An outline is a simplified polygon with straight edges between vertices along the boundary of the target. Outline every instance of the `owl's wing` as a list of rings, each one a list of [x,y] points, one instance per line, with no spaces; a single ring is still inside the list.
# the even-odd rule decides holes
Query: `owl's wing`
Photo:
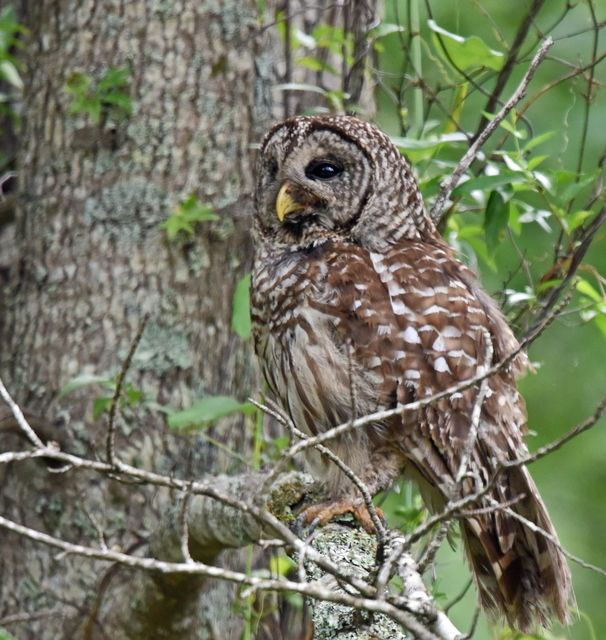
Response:
[[[386,406],[403,404],[435,394],[477,375],[480,366],[497,364],[517,346],[517,342],[490,298],[480,289],[471,273],[451,256],[449,249],[439,243],[400,243],[381,255],[357,250],[333,254],[327,276],[327,298],[321,301],[324,310],[340,308],[337,325],[340,339],[351,338],[357,362],[381,379],[381,397]],[[478,432],[473,442],[469,442],[471,420],[479,385],[455,392],[416,412],[406,412],[400,420],[372,427],[376,438],[399,449],[410,462],[429,508],[439,508],[447,499],[473,494],[488,484],[502,462],[515,460],[527,452],[523,437],[526,430],[525,405],[515,386],[516,375],[526,366],[526,357],[521,355],[488,380],[486,396],[482,399]],[[489,496],[471,506],[486,510],[462,521],[463,538],[484,607],[504,614],[521,629],[529,629],[536,618],[546,624],[548,608],[563,622],[569,620],[567,601],[570,590],[570,577],[564,558],[556,545],[495,505],[511,506],[516,513],[558,539],[532,479],[524,466],[500,474]],[[464,452],[471,454],[460,487],[456,482]]]
[[[308,304],[318,311],[334,318],[334,341],[351,342],[359,369],[373,373],[376,380],[380,380],[380,408],[394,406],[433,395],[477,375],[480,366],[497,363],[518,345],[494,303],[476,286],[472,274],[451,256],[448,249],[437,244],[404,242],[381,254],[375,254],[350,246],[340,251],[338,247],[322,256],[327,264],[324,285],[317,295],[309,295]],[[469,430],[469,423],[477,388],[471,388],[453,394],[433,404],[424,411],[404,418],[404,429],[400,428],[396,436],[401,439],[413,435],[424,438],[441,459],[436,458],[436,469],[446,477],[456,475]],[[496,425],[495,438],[503,434],[503,439],[494,442],[493,452],[510,459],[524,452],[525,412],[523,400],[515,388],[516,373],[524,364],[524,355],[490,379],[488,392],[482,406],[482,417]]]

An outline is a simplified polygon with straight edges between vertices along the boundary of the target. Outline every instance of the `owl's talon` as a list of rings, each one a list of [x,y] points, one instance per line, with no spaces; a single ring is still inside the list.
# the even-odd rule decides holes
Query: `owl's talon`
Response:
[[[321,521],[319,517],[315,517],[309,524],[309,530],[308,535],[312,535],[316,528],[321,522]]]
[[[369,533],[374,533],[375,527],[371,517],[363,501],[357,498],[345,497],[336,501],[320,503],[309,507],[301,514],[304,518],[304,522],[310,523],[312,533],[316,526],[320,525],[324,526],[335,516],[351,512],[354,517],[364,528]],[[383,511],[379,508],[375,508],[376,513],[381,522],[385,522]]]
[[[304,539],[303,528],[305,521],[305,513],[303,512],[297,516],[295,521],[292,527],[296,536],[301,539]]]

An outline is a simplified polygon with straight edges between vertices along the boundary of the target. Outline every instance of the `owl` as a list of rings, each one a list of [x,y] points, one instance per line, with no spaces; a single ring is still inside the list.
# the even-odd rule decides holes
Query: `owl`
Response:
[[[354,418],[424,399],[478,375],[484,365],[499,363],[519,345],[499,309],[435,230],[408,163],[387,136],[369,124],[348,116],[314,116],[289,119],[271,128],[261,147],[257,170],[253,234],[255,251],[251,290],[251,313],[255,350],[269,386],[298,429],[316,435]],[[429,511],[437,512],[449,501],[482,491],[501,464],[525,456],[526,407],[516,388],[516,377],[527,368],[527,357],[522,353],[486,381],[482,398],[479,384],[449,394],[425,406],[352,431],[326,443],[354,472],[374,494],[389,487],[400,475],[416,481]],[[488,493],[472,505],[460,520],[462,538],[482,606],[493,616],[505,616],[510,624],[525,632],[556,618],[563,624],[570,622],[571,577],[546,508],[527,469],[520,465],[500,474]],[[368,528],[372,527],[359,491],[334,463],[312,450],[307,459],[315,476],[324,482],[332,500],[311,512],[324,522],[337,513],[352,511]],[[480,413],[477,428],[471,429],[475,404]]]

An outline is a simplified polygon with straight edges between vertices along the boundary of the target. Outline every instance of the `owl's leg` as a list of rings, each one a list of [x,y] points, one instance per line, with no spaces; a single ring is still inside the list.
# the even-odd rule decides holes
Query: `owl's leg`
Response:
[[[375,526],[366,506],[362,498],[356,496],[348,495],[335,500],[322,502],[308,507],[302,514],[304,524],[308,525],[313,523],[321,525],[327,524],[333,517],[347,513],[352,513],[356,519],[360,522],[366,531],[374,534]],[[380,520],[384,519],[383,513],[380,508],[375,507],[376,514]]]
[[[324,525],[335,516],[351,512],[355,517],[369,533],[375,532],[375,527],[360,491],[347,480],[345,490],[338,491],[333,499],[309,507],[303,512],[304,522],[309,524],[317,520],[317,524]],[[389,487],[395,478],[401,475],[404,463],[402,456],[397,451],[386,449],[380,449],[373,452],[361,470],[355,474],[372,496]],[[381,521],[384,517],[381,509],[375,508],[378,517]]]

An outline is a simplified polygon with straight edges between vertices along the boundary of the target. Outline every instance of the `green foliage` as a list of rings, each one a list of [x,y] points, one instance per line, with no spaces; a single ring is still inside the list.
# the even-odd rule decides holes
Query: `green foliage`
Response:
[[[0,628],[0,640],[16,640],[18,639],[3,628]]]
[[[118,68],[110,67],[104,75],[96,82],[90,76],[77,72],[71,72],[66,79],[65,88],[73,97],[69,113],[76,114],[80,113],[89,115],[95,125],[100,122],[102,114],[106,114],[118,120],[130,116],[132,109],[132,100],[128,92],[128,84],[131,71],[130,67]]]
[[[247,340],[251,337],[250,300],[250,287],[251,275],[249,272],[238,281],[234,292],[232,310],[232,328],[242,339]]]
[[[225,396],[207,396],[186,409],[169,413],[167,419],[169,427],[173,429],[182,429],[188,427],[205,427],[219,419],[237,411],[250,415],[255,411],[255,407],[250,402],[242,403],[231,397]]]
[[[13,121],[17,121],[17,116],[10,106],[20,97],[23,87],[23,83],[20,72],[21,65],[18,59],[13,55],[14,51],[24,47],[19,37],[28,34],[27,29],[18,23],[14,9],[12,5],[8,5],[0,10],[0,81],[7,84],[11,90],[7,92],[0,91],[0,114],[6,115]],[[0,167],[8,162],[5,156],[0,150]]]
[[[500,70],[503,65],[505,58],[503,53],[490,49],[480,37],[474,35],[466,38],[448,31],[438,26],[434,20],[428,20],[428,26],[434,33],[434,44],[437,52],[449,63],[458,70],[463,70],[486,67],[496,71]],[[438,38],[438,34],[443,37]]]
[[[23,47],[18,35],[24,35],[28,33],[27,29],[18,23],[14,9],[12,5],[6,5],[0,12],[0,79],[6,82],[17,90],[21,91],[23,87],[23,82],[20,75],[19,70],[20,65],[17,59],[10,53],[14,49],[18,49]],[[5,94],[0,94],[0,103],[8,102],[11,97]]]
[[[103,390],[111,392],[93,398],[93,404],[92,413],[95,420],[108,410],[112,403],[119,375],[111,376],[85,373],[77,376],[66,383],[58,395],[58,400],[72,392],[90,385],[99,385]],[[133,386],[129,381],[123,383],[117,405],[118,410],[123,410],[140,406],[167,413],[169,409],[158,404],[148,395]]]
[[[326,73],[335,78],[341,78],[343,64],[350,65],[354,63],[353,52],[353,36],[341,27],[320,23],[309,33],[305,33],[292,24],[289,31],[291,52],[296,53],[303,49],[307,52],[313,52],[313,55],[306,53],[295,58],[295,64],[320,74]],[[329,88],[320,83],[316,85],[297,82],[287,82],[277,86],[283,91],[303,91],[321,94],[332,112],[342,112],[345,108],[345,103],[350,96],[341,89]],[[276,28],[281,39],[286,40],[287,23],[283,12],[279,11],[276,15]],[[377,32],[376,37],[382,37]]]
[[[196,222],[214,221],[220,219],[217,215],[213,213],[211,208],[198,202],[196,192],[192,192],[186,199],[174,207],[169,217],[160,224],[160,228],[165,229],[170,240],[174,240],[180,232],[186,235],[193,235]]]

